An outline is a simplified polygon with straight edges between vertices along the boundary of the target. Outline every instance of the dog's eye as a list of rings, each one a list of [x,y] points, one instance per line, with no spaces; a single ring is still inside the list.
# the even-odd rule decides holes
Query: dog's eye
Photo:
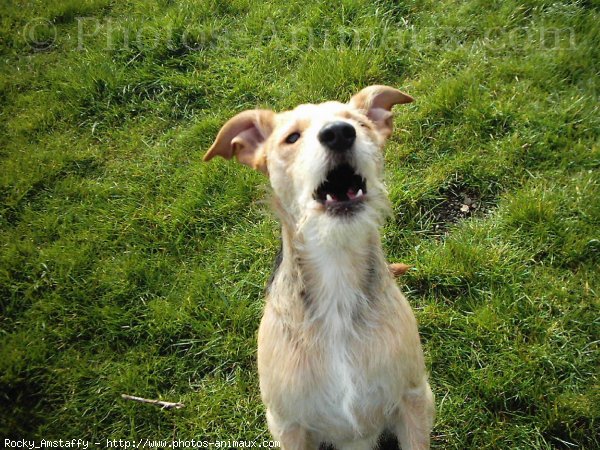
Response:
[[[287,136],[285,140],[286,143],[291,144],[295,143],[300,137],[300,133],[296,132],[294,132]]]

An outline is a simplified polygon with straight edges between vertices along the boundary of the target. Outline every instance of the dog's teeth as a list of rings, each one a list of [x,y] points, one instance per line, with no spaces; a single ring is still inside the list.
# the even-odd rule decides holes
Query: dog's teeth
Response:
[[[327,194],[326,197],[326,201],[331,202],[333,202],[333,199],[331,195],[329,194]]]
[[[362,188],[361,190],[360,188],[356,194],[356,197],[361,197],[363,194]]]

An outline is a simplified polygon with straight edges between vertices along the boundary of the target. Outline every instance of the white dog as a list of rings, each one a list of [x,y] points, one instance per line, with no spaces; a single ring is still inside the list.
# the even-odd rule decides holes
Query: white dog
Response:
[[[261,394],[267,409],[267,420],[271,432],[285,450],[315,449],[326,443],[338,449],[374,449],[383,433],[395,435],[404,450],[428,448],[434,413],[433,397],[428,383],[416,320],[408,303],[398,288],[388,267],[381,247],[379,230],[390,208],[382,178],[383,164],[383,145],[392,132],[392,106],[413,101],[410,96],[388,86],[371,86],[362,90],[347,103],[332,102],[302,105],[293,110],[277,114],[268,110],[249,110],[236,115],[223,126],[203,160],[219,156],[229,159],[235,156],[239,161],[268,175],[274,194],[273,203],[282,225],[282,255],[269,287],[258,339],[258,365]]]

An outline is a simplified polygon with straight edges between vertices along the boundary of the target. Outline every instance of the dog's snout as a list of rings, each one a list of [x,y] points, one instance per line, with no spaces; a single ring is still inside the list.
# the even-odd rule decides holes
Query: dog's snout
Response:
[[[356,138],[356,129],[350,124],[343,121],[336,121],[325,126],[318,132],[318,138],[321,143],[330,149],[335,151],[342,152],[351,148]]]

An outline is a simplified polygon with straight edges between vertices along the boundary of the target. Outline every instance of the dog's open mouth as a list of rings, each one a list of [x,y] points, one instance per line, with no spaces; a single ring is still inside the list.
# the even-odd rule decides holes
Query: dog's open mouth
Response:
[[[344,163],[329,171],[324,182],[317,188],[313,196],[319,202],[324,205],[328,212],[337,213],[346,213],[354,211],[364,200],[367,192],[366,180],[359,174],[348,164]]]

